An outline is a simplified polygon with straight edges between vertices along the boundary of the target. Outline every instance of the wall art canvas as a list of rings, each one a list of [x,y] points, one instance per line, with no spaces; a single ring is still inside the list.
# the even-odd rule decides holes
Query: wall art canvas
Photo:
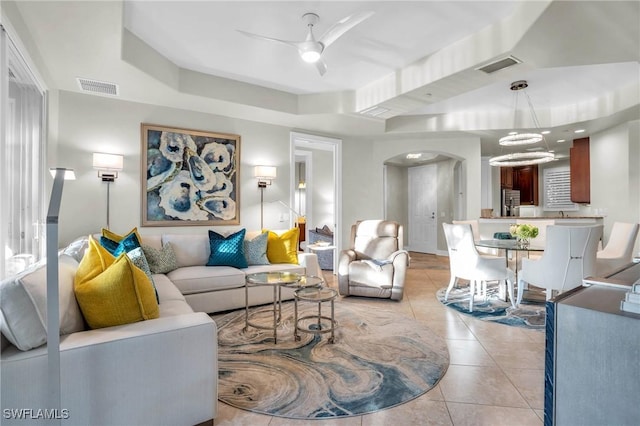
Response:
[[[141,159],[142,181],[142,226],[225,225],[236,225],[240,223],[239,185],[240,135],[234,135],[160,126],[142,123],[141,127],[142,153]]]

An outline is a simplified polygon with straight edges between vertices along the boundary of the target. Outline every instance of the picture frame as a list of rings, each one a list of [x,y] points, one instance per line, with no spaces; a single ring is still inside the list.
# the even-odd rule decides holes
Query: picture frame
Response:
[[[240,225],[240,190],[239,179],[241,139],[239,135],[171,127],[141,123],[141,217],[142,226],[199,226]]]

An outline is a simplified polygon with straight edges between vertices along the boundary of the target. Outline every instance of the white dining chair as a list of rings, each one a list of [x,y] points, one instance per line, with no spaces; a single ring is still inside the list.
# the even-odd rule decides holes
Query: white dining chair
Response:
[[[522,258],[522,268],[518,273],[518,290],[516,306],[521,302],[525,283],[547,289],[546,299],[550,299],[555,291],[563,292],[582,285],[582,279],[594,273],[596,266],[596,253],[599,241],[602,235],[603,225],[579,226],[555,226],[547,226],[547,231],[545,249],[542,255],[538,260]]]
[[[474,241],[479,241],[483,239],[480,230],[479,222],[476,218],[471,220],[453,220],[452,223],[455,224],[467,224],[471,225]],[[498,249],[486,247],[480,247],[476,246],[476,248],[481,255],[496,256],[500,256],[501,254],[500,250]]]
[[[484,256],[479,254],[474,243],[472,228],[470,224],[453,224],[443,223],[448,250],[451,275],[449,284],[445,294],[445,301],[447,300],[450,292],[460,278],[469,281],[470,294],[469,311],[473,312],[473,304],[477,284],[482,289],[485,297],[487,282],[495,281],[506,282],[508,292],[512,305],[515,306],[513,295],[513,289],[515,278],[514,272],[508,269],[503,258]]]
[[[614,222],[608,241],[605,247],[596,253],[597,261],[597,276],[605,276],[626,265],[633,261],[633,251],[637,238],[639,227],[637,223]]]

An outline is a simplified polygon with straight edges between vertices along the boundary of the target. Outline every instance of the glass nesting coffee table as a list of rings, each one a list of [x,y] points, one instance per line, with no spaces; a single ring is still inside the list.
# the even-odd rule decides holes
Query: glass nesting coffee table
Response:
[[[282,315],[282,287],[288,287],[301,289],[321,287],[324,281],[318,277],[289,272],[260,272],[262,273],[247,274],[245,282],[245,326],[243,330],[247,331],[250,326],[258,329],[271,330],[273,331],[274,344],[277,344],[277,329],[281,321]],[[256,308],[250,312],[249,307],[249,287],[269,286],[273,287],[273,304],[267,308],[263,307]],[[264,314],[273,316],[273,321],[270,325],[258,324],[254,319],[259,315],[266,315]]]
[[[335,340],[334,332],[336,325],[334,310],[334,302],[338,294],[336,290],[324,287],[304,287],[294,291],[294,337],[296,341],[302,340],[298,332],[317,334],[331,333],[329,343],[333,344]],[[298,318],[298,306],[299,302],[310,302],[317,303],[317,314],[306,315]],[[322,315],[322,304],[325,302],[330,302],[330,316]]]

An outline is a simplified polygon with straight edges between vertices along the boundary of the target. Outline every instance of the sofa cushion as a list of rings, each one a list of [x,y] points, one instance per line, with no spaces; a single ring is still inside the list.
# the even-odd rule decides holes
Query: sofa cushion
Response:
[[[39,264],[33,268],[0,283],[0,319],[2,333],[12,344],[22,351],[26,351],[42,345],[46,343],[47,305],[46,264]],[[78,262],[70,256],[62,254],[59,258],[58,266],[59,288],[60,334],[63,335],[84,330],[84,322],[73,291],[74,277]]]
[[[239,268],[245,268],[248,266],[245,256],[243,243],[246,229],[242,229],[226,237],[210,230],[208,231],[209,237],[210,255],[206,266],[229,266]]]
[[[245,285],[245,275],[243,271],[236,268],[225,266],[216,266],[212,267],[204,266],[192,266],[179,268],[167,274],[167,276],[184,295],[241,287]]]
[[[205,234],[165,234],[163,237],[163,244],[171,243],[174,252],[178,263],[178,267],[195,266],[205,266],[210,256],[209,237]]]
[[[299,228],[292,228],[279,235],[272,231],[268,231],[267,256],[270,263],[288,263],[297,264],[298,260],[297,256],[298,248]]]
[[[267,249],[268,233],[262,233],[251,239],[244,239],[244,249],[246,261],[248,266],[255,265],[269,265],[269,260],[267,256]]]
[[[159,250],[143,243],[142,248],[150,268],[152,274],[165,274],[178,268],[178,262],[172,247],[171,243],[167,243]]]
[[[129,257],[125,253],[115,258],[92,238],[89,239],[89,247],[77,270],[75,280],[75,294],[85,319],[89,326],[94,329],[130,323],[159,317],[159,311],[154,289],[149,278],[144,272],[135,266]]]

